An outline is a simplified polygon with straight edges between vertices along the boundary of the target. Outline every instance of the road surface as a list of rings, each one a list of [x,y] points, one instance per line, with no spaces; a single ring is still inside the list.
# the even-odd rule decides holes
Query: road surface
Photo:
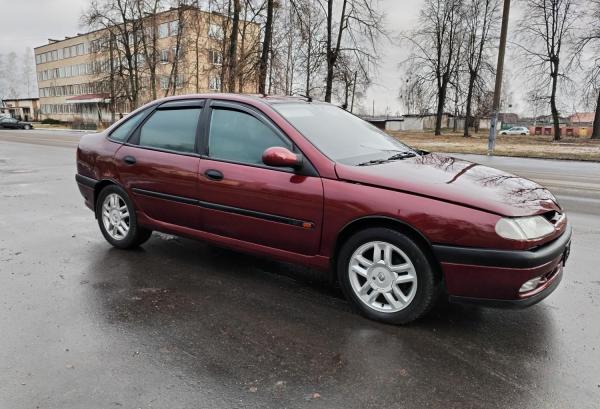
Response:
[[[289,265],[255,258],[193,241],[157,234],[137,252],[112,249],[102,238],[91,212],[85,208],[74,181],[74,148],[80,133],[35,130],[28,132],[0,131],[0,408],[274,408],[568,408],[598,408],[600,404],[600,249],[600,164],[506,158],[469,157],[529,177],[548,185],[568,210],[574,229],[572,252],[561,287],[544,302],[521,312],[440,303],[426,319],[405,328],[374,323],[354,314],[337,290],[330,288],[318,273]]]

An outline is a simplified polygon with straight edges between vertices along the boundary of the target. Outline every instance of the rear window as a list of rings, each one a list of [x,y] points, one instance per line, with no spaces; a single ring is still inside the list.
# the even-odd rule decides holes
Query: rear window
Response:
[[[138,125],[143,119],[148,111],[146,109],[135,114],[131,117],[126,119],[118,128],[111,132],[110,138],[116,141],[123,142],[127,140],[129,136],[132,132]]]

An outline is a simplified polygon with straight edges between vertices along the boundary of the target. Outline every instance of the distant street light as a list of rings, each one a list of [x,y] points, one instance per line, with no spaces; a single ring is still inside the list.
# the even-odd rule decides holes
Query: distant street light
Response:
[[[496,76],[492,114],[489,133],[488,144],[488,155],[492,155],[495,147],[495,142],[497,130],[496,131],[498,117],[498,113],[500,105],[500,100],[502,83],[504,60],[507,36],[510,6],[510,0],[504,0],[503,15],[502,20],[500,41],[498,53]]]

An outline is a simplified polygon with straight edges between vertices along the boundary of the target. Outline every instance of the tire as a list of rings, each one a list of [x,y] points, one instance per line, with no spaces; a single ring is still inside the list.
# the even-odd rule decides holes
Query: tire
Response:
[[[31,128],[31,126],[29,125],[25,125],[23,129],[26,130],[30,130]]]
[[[116,185],[109,185],[102,189],[96,201],[96,216],[101,231],[104,237],[109,243],[115,247],[123,249],[128,249],[138,247],[150,238],[152,231],[138,225],[134,206],[124,189]],[[129,227],[127,229],[123,228],[125,224]]]
[[[337,258],[337,273],[342,290],[354,309],[369,319],[392,324],[406,324],[418,319],[427,313],[436,302],[439,288],[435,278],[433,264],[418,244],[407,236],[395,230],[384,228],[370,228],[361,231],[349,238],[341,248]],[[381,260],[376,261],[376,249],[380,250]],[[371,304],[365,299],[375,297]],[[391,262],[386,262],[388,252]],[[402,299],[397,291],[402,291]],[[371,262],[370,266],[361,263]]]
[[[524,133],[521,133],[522,136],[526,136],[528,134]]]

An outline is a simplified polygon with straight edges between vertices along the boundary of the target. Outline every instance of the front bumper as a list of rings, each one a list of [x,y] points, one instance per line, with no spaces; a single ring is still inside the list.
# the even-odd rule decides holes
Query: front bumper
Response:
[[[440,262],[444,275],[447,292],[451,301],[475,303],[504,307],[526,307],[541,301],[556,289],[562,278],[564,265],[570,253],[571,228],[568,224],[565,232],[555,240],[536,249],[527,251],[495,250],[457,247],[442,245],[433,245],[434,253]],[[536,277],[543,277],[536,288],[526,293],[519,293],[522,284]]]

